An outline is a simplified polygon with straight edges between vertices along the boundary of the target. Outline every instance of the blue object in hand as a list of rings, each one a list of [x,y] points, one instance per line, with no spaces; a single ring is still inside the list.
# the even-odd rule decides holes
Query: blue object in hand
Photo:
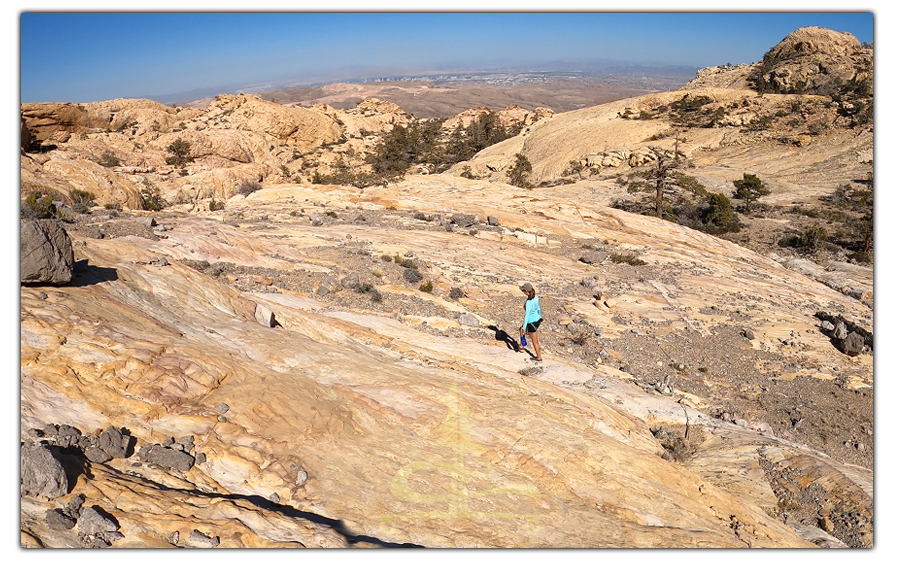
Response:
[[[522,348],[527,346],[527,343],[525,335],[521,335],[520,340]]]

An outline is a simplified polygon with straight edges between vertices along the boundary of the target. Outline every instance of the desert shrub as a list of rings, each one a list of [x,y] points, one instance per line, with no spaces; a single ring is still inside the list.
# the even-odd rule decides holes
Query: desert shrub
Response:
[[[400,257],[399,255],[395,255],[394,262],[398,264],[402,267],[409,269],[417,269],[418,267],[414,260],[407,258]]]
[[[237,185],[236,194],[247,195],[258,190],[262,188],[262,186],[259,182],[251,180],[246,180]]]
[[[432,293],[434,288],[432,280],[429,279],[429,280],[424,283],[420,285],[419,290],[426,293]]]
[[[464,297],[465,295],[464,291],[458,287],[452,287],[450,291],[450,295],[451,299],[457,300]]]
[[[120,203],[105,203],[103,207],[107,210],[117,211],[121,211],[122,207]]]
[[[142,205],[142,209],[148,211],[159,211],[166,207],[168,204],[161,196],[157,187],[154,186],[149,180],[145,178],[140,192]]]
[[[800,235],[798,241],[798,247],[812,251],[817,251],[823,249],[827,244],[829,239],[827,230],[821,225],[817,223],[803,231]]]
[[[658,440],[664,451],[660,456],[667,460],[679,462],[686,462],[696,451],[696,447],[688,439],[683,436],[674,434],[661,427],[650,428],[652,435]]]
[[[403,275],[405,280],[411,283],[417,283],[423,279],[423,277],[416,268],[405,268]]]
[[[612,262],[617,263],[623,263],[628,264],[633,266],[637,266],[646,265],[647,263],[641,259],[637,257],[634,253],[612,253],[609,258]]]
[[[90,207],[95,206],[95,196],[93,193],[79,189],[73,189],[69,191],[69,196],[72,201],[72,210],[82,214],[90,213]]]
[[[121,160],[114,153],[110,152],[104,152],[100,160],[100,165],[110,168],[115,167],[121,165]]]
[[[166,158],[166,163],[183,169],[185,165],[193,161],[193,157],[191,154],[191,147],[190,143],[181,138],[178,138],[169,145],[166,150],[173,155]]]
[[[219,201],[215,199],[211,199],[208,205],[209,212],[213,212],[225,209],[225,204],[223,201]]]
[[[381,256],[381,260],[385,262],[391,262],[393,259],[390,255],[386,254],[382,254]]]
[[[530,189],[534,186],[528,181],[528,177],[532,171],[532,164],[524,154],[516,153],[515,160],[507,172],[507,176],[510,180],[510,184],[517,187]]]
[[[476,177],[472,172],[471,167],[467,165],[464,165],[460,174],[461,177],[468,179],[476,179]]]
[[[53,203],[53,198],[48,194],[44,194],[40,192],[31,192],[26,196],[21,205],[20,212],[21,218],[32,219],[43,219],[54,218],[56,215],[56,208]]]

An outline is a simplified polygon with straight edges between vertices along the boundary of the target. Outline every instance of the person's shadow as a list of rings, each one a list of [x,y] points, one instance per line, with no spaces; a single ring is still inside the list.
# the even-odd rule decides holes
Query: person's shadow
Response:
[[[495,332],[495,338],[497,341],[501,341],[505,343],[508,349],[530,353],[526,349],[519,346],[517,339],[500,329],[496,325],[492,325],[487,328]]]

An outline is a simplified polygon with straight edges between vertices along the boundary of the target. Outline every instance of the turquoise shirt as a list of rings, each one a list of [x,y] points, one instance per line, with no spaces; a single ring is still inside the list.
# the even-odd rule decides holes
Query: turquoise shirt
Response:
[[[526,329],[527,325],[542,319],[541,308],[540,309],[539,298],[535,294],[534,298],[526,300],[525,305],[525,315],[522,329]]]

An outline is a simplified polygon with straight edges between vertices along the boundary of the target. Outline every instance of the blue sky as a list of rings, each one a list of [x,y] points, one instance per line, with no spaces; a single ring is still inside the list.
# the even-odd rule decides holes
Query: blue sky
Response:
[[[728,63],[751,63],[760,60],[766,51],[798,27],[816,25],[854,34],[862,42],[873,42],[875,19],[871,11],[854,13],[770,12],[738,13],[685,12],[671,13],[647,12],[624,13],[572,12],[567,13],[439,12],[338,12],[249,13],[225,12],[164,13],[62,12],[66,8],[29,12],[20,10],[20,97],[22,102],[89,102],[124,97],[160,97],[200,89],[242,88],[281,80],[310,81],[351,76],[360,70],[380,68],[410,73],[493,66],[538,64],[555,61],[607,60],[640,64],[702,67]]]

